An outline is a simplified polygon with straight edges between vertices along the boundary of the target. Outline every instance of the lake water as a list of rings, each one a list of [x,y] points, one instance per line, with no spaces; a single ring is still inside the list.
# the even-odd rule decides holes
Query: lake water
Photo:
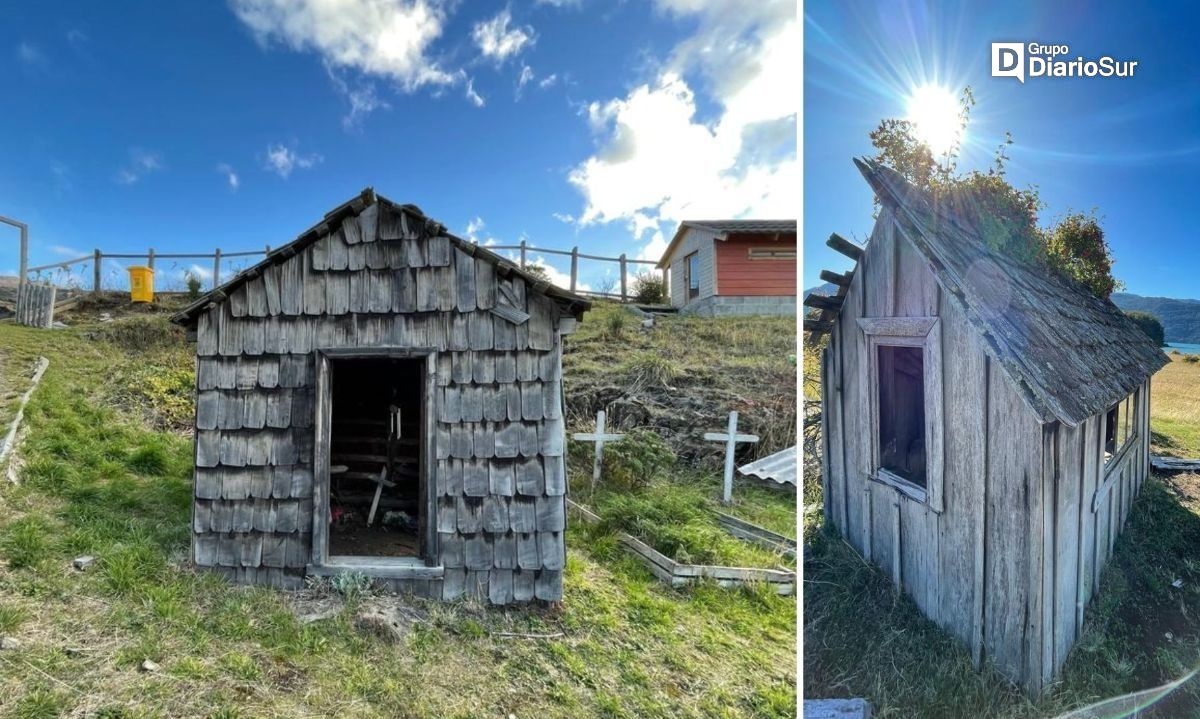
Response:
[[[1200,354],[1200,344],[1178,343],[1167,343],[1167,347],[1165,349],[1168,353],[1172,350],[1177,350],[1182,353],[1187,354]]]

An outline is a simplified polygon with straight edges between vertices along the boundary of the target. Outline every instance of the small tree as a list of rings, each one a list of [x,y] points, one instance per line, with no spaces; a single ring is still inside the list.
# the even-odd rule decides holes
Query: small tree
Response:
[[[1164,328],[1157,317],[1149,313],[1138,311],[1126,311],[1125,314],[1133,320],[1149,337],[1155,341],[1158,346],[1166,346]]]
[[[632,286],[634,300],[641,304],[663,304],[667,302],[666,286],[661,275],[650,272],[635,275]]]
[[[552,280],[546,267],[540,264],[526,264],[523,270],[527,273],[538,279],[548,281]]]

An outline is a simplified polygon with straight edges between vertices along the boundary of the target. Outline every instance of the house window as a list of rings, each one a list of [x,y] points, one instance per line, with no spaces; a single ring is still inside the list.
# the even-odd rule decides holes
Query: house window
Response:
[[[768,248],[748,248],[748,260],[794,260],[797,256],[795,248],[782,249]]]
[[[1130,395],[1110,408],[1105,416],[1104,453],[1106,463],[1116,457],[1120,451],[1136,434],[1134,427],[1134,417],[1135,395]]]
[[[924,367],[922,347],[881,345],[877,345],[878,408],[878,455],[880,468],[921,488],[926,488]]]
[[[684,266],[686,297],[690,300],[699,297],[699,257],[697,251],[688,255],[684,259]]]

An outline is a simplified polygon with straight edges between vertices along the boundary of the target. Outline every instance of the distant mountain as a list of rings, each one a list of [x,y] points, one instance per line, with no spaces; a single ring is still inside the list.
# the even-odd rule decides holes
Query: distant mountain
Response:
[[[1145,297],[1128,293],[1113,293],[1110,298],[1121,310],[1136,310],[1155,315],[1163,325],[1166,340],[1170,342],[1200,344],[1200,300],[1153,297]]]
[[[832,283],[827,282],[817,286],[804,290],[802,298],[807,298],[810,294],[814,294],[826,296],[831,296],[837,293],[838,287]]]

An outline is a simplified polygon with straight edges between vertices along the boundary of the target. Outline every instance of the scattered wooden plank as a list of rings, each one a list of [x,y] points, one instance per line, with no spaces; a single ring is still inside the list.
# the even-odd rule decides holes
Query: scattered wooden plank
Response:
[[[30,383],[30,386],[22,396],[18,406],[18,410],[0,447],[0,464],[6,459],[12,450],[22,421],[25,408],[49,364],[49,359],[40,356]]]
[[[1154,454],[1150,454],[1150,461],[1151,465],[1155,470],[1175,472],[1181,471],[1186,472],[1196,472],[1200,471],[1200,459],[1191,459],[1170,457]]]
[[[736,537],[763,547],[771,551],[779,552],[795,558],[797,551],[796,540],[773,532],[725,513],[717,512],[718,521],[726,531]]]
[[[870,704],[864,699],[860,698],[850,699],[828,699],[804,700],[803,715],[806,719],[868,719],[872,716]]]

